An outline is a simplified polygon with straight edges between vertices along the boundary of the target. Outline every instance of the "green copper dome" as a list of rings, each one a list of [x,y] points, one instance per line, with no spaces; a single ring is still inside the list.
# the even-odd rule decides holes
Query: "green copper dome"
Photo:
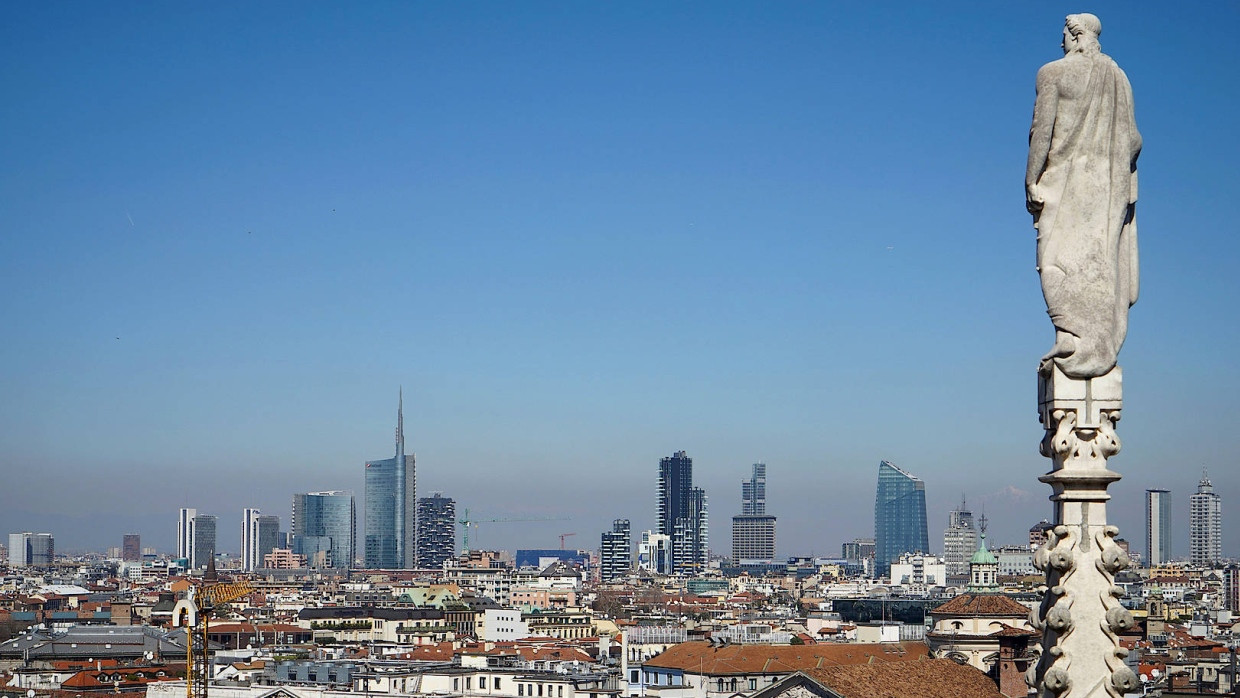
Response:
[[[998,560],[986,547],[984,533],[981,537],[981,543],[979,548],[970,560],[970,565],[998,565]]]

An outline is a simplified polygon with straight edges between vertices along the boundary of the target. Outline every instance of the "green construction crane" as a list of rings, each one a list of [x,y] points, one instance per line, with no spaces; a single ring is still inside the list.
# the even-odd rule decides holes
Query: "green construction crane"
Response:
[[[472,527],[476,530],[479,523],[499,523],[547,521],[558,521],[569,520],[568,517],[542,517],[520,518],[490,518],[482,519],[470,518],[469,509],[465,508],[463,517],[456,522],[463,527],[462,546],[462,553],[469,553],[469,534],[470,528]]]

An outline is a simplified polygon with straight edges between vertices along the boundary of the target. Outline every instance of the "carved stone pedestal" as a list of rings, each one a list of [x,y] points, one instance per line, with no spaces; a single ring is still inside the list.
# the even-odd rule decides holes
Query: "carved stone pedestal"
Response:
[[[1042,698],[1118,697],[1139,687],[1136,675],[1122,662],[1127,651],[1119,646],[1117,634],[1133,625],[1133,616],[1118,603],[1123,591],[1114,585],[1114,575],[1128,566],[1128,556],[1114,541],[1119,529],[1106,523],[1107,487],[1121,476],[1107,468],[1107,459],[1121,450],[1115,430],[1122,405],[1122,372],[1118,366],[1106,375],[1086,380],[1070,378],[1054,367],[1039,373],[1039,417],[1045,430],[1040,452],[1053,460],[1052,470],[1039,479],[1052,487],[1056,525],[1034,557],[1034,565],[1047,574],[1041,607],[1031,613],[1031,623],[1043,633],[1041,659],[1029,672],[1028,680]]]

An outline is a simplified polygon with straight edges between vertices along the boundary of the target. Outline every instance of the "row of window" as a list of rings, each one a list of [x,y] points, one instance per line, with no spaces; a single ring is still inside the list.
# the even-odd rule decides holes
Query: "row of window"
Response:
[[[564,685],[555,686],[540,684],[533,684],[517,683],[517,695],[523,697],[546,698],[564,698]],[[478,679],[478,690],[487,690],[487,677],[481,675]],[[472,691],[473,677],[464,677],[464,691]],[[501,689],[501,677],[493,677],[491,685],[492,689],[497,690]],[[461,691],[461,678],[457,677],[453,679],[453,691]]]

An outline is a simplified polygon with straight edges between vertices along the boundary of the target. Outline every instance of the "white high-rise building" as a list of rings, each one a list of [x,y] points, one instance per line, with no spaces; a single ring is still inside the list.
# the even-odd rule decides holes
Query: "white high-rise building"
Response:
[[[1190,496],[1190,562],[1195,565],[1208,566],[1216,564],[1221,559],[1221,498],[1213,490],[1212,484],[1208,477],[1208,473],[1203,472],[1203,476],[1200,482],[1196,493]]]
[[[9,534],[8,555],[9,566],[16,567],[33,566],[42,567],[51,565],[54,559],[54,539],[51,533],[43,533],[24,532]]]
[[[959,508],[949,512],[949,521],[943,535],[943,557],[948,575],[957,576],[966,576],[970,573],[969,562],[978,547],[978,532],[975,526],[972,513],[968,508],[966,502],[963,498]]]
[[[1166,563],[1170,560],[1172,552],[1172,501],[1170,491],[1163,489],[1146,489],[1146,565],[1152,568]]]
[[[260,510],[252,508],[243,509],[241,552],[242,567],[244,571],[251,571],[263,567],[264,557],[277,547],[277,543],[279,528],[279,518],[275,516],[262,515]]]
[[[177,558],[191,559],[193,550],[192,522],[197,514],[197,510],[193,508],[180,508],[178,516],[177,539]]]

